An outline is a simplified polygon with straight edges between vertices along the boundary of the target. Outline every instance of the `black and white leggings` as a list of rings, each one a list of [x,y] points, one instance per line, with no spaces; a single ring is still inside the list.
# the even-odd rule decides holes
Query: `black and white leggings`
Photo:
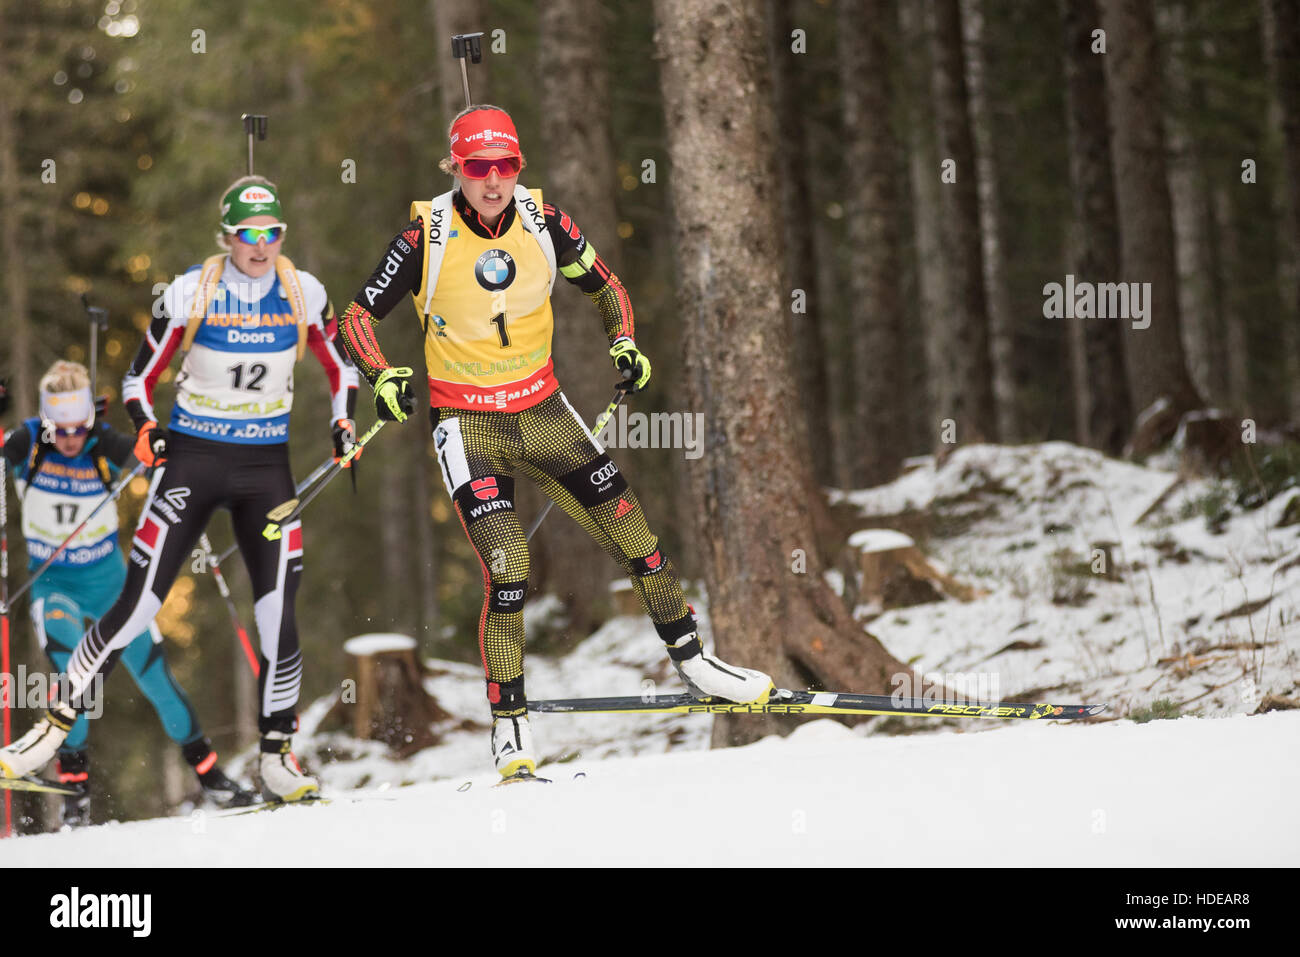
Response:
[[[268,511],[295,495],[287,445],[249,446],[211,441],[172,433],[166,462],[154,471],[145,506],[132,541],[125,587],[113,606],[84,634],[69,660],[68,673],[75,696],[88,687],[96,674],[108,675],[123,649],[148,626],[159,611],[182,565],[193,561],[198,540],[217,507],[230,510],[234,534],[252,583],[261,654],[259,689],[261,731],[294,731],[303,668],[293,605],[302,570],[302,530],[298,520],[283,527],[280,540],[270,541],[263,536]]]

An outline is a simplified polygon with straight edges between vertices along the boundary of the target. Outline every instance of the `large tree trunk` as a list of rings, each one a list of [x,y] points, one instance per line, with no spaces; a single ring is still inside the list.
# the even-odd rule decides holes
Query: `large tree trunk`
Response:
[[[1218,226],[1222,297],[1220,302],[1225,350],[1222,360],[1227,367],[1228,397],[1232,412],[1241,415],[1252,414],[1249,378],[1249,340],[1247,322],[1242,306],[1240,290],[1246,279],[1247,265],[1244,261],[1241,214],[1230,190],[1243,187],[1238,183],[1225,186],[1221,182],[1213,190],[1212,197]]]
[[[933,445],[940,433],[940,409],[945,405],[948,386],[939,374],[943,364],[945,330],[943,316],[951,295],[948,289],[949,279],[942,254],[941,237],[943,214],[941,205],[938,157],[933,135],[934,123],[930,82],[928,34],[923,7],[914,2],[899,3],[899,25],[903,48],[910,52],[904,63],[909,111],[906,127],[908,134],[908,170],[913,228],[911,257],[915,263],[919,323],[925,352],[925,401],[915,404],[926,409],[921,420],[929,443]]]
[[[1120,269],[1118,222],[1110,150],[1102,56],[1091,52],[1092,32],[1100,22],[1095,0],[1060,0],[1065,43],[1070,166],[1075,233],[1070,269],[1078,279],[1093,282],[1117,281]],[[1079,441],[1113,455],[1120,454],[1132,423],[1132,413],[1123,357],[1123,335],[1117,320],[1076,319],[1081,354],[1076,359],[1075,393],[1082,401],[1077,406]]]
[[[1288,408],[1291,421],[1300,421],[1300,263],[1296,262],[1300,254],[1300,4],[1293,0],[1261,0],[1266,55],[1274,91],[1269,108],[1270,124],[1281,143],[1283,163],[1276,205],[1285,214],[1277,218],[1279,241],[1279,280],[1285,312],[1281,323],[1289,388]]]
[[[800,428],[783,428],[798,407],[784,323],[769,322],[784,306],[776,265],[782,257],[775,156],[775,127],[762,14],[752,6],[718,4],[705,8],[689,0],[656,0],[656,34],[673,172],[673,205],[676,236],[688,399],[708,424],[706,455],[691,465],[692,502],[707,551],[704,571],[717,650],[723,658],[766,670],[782,685],[809,675],[826,686],[883,689],[906,668],[859,628],[824,581],[814,531],[815,511],[824,508],[810,467],[806,437]],[[748,741],[780,729],[773,721],[718,718],[713,742]],[[726,157],[726,176],[719,176],[720,157]]]
[[[9,389],[17,419],[33,414],[38,370],[33,369],[32,343],[28,311],[29,307],[28,284],[23,243],[21,239],[23,202],[17,154],[17,130],[13,111],[16,105],[9,91],[19,88],[8,76],[9,65],[0,58],[0,82],[6,92],[0,98],[0,254],[4,256],[3,283],[10,354],[6,371],[11,377]]]
[[[800,72],[795,67],[806,62],[808,55],[791,51],[792,21],[789,0],[767,0],[774,80],[774,98],[778,128],[783,131],[782,148],[778,152],[785,231],[785,309],[800,398],[815,472],[829,486],[833,472],[833,446],[823,328],[824,302],[818,294],[816,269],[818,261],[814,237],[815,213],[808,179],[810,158],[804,117],[806,106]],[[803,293],[803,311],[795,312],[792,296],[797,289]]]
[[[614,152],[611,140],[609,80],[605,60],[605,12],[598,0],[555,0],[540,7],[540,72],[542,98],[548,105],[542,116],[542,134],[549,164],[545,198],[570,213],[607,264],[616,274],[622,269],[615,200],[618,187]],[[616,378],[601,323],[589,299],[563,279],[556,282],[554,294],[556,374],[571,402],[590,427],[608,401]],[[565,603],[571,635],[585,638],[606,613],[608,586],[617,568],[578,524],[562,514],[552,517],[538,532],[548,585]]]
[[[1166,170],[1159,49],[1151,9],[1146,0],[1102,0],[1103,21],[1107,38],[1107,51],[1104,56],[1108,101],[1113,133],[1111,147],[1116,181],[1121,243],[1122,281],[1150,284],[1149,325],[1142,329],[1125,320],[1125,357],[1133,403],[1140,414],[1163,398],[1175,413],[1198,407],[1202,403],[1188,373],[1181,333],[1170,195]]]
[[[1017,441],[1023,434],[1016,388],[1015,338],[1016,332],[1004,256],[1006,227],[999,181],[994,109],[987,86],[992,57],[988,49],[989,40],[984,28],[986,0],[962,0],[961,4],[967,60],[966,64],[972,126],[976,157],[984,274],[987,293],[990,352],[993,394],[999,435],[1003,442]]]
[[[892,123],[893,97],[885,32],[894,21],[890,0],[840,0],[838,11],[838,56],[843,98],[846,169],[853,172],[847,184],[849,267],[848,287],[853,305],[854,417],[861,438],[855,443],[854,484],[876,485],[893,478],[904,455],[903,412],[906,406],[902,380],[900,261],[897,226],[899,215],[897,184],[901,178],[900,154]]]
[[[1189,373],[1198,392],[1210,403],[1229,402],[1223,305],[1223,275],[1219,262],[1220,234],[1214,202],[1215,191],[1211,174],[1186,122],[1172,115],[1168,129],[1169,177],[1179,281],[1179,301]],[[1188,66],[1194,55],[1188,35],[1188,8],[1183,2],[1163,7],[1159,20],[1168,37],[1167,85],[1170,101],[1183,103],[1183,115],[1194,119],[1205,114],[1207,105],[1203,71]]]
[[[942,350],[943,366],[931,372],[940,384],[941,404],[936,411],[941,419],[953,419],[959,444],[999,439],[994,406],[975,150],[969,114],[960,8],[957,0],[929,0],[932,76],[941,162],[954,161],[955,181],[941,184],[943,258],[950,277]]]

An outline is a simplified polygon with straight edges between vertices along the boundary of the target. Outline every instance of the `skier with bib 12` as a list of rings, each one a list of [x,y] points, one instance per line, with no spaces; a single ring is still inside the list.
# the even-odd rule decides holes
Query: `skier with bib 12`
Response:
[[[412,203],[411,221],[393,238],[383,258],[340,320],[339,340],[372,386],[378,416],[402,423],[414,410],[411,368],[392,368],[379,346],[374,327],[409,294],[424,327],[433,437],[443,483],[483,569],[485,598],[478,631],[492,721],[492,751],[497,770],[506,778],[533,776],[538,760],[529,726],[524,685],[524,605],[529,573],[528,545],[514,506],[515,476],[526,476],[585,529],[626,572],[691,695],[747,703],[765,702],[773,684],[767,674],[726,664],[706,652],[671,561],[664,556],[627,481],[559,389],[553,370],[550,290],[559,274],[590,297],[602,319],[613,362],[637,391],[647,387],[651,364],[635,343],[632,306],[626,290],[567,213],[517,183],[525,162],[512,118],[501,108],[479,104],[460,112],[449,127],[450,153],[439,167],[455,178],[457,187],[428,201]]]
[[[267,511],[295,493],[287,448],[295,364],[309,349],[325,369],[331,393],[331,425],[336,457],[349,450],[355,436],[351,408],[355,402],[357,372],[336,349],[332,337],[333,311],[323,285],[280,253],[285,235],[278,188],[263,177],[245,176],[226,188],[219,203],[222,253],[211,256],[176,279],[162,295],[163,313],[152,323],[123,384],[124,402],[137,428],[136,458],[155,469],[133,541],[125,588],[113,606],[82,636],[67,668],[73,693],[70,701],[55,702],[32,730],[0,753],[0,774],[18,778],[45,764],[66,737],[93,677],[111,669],[127,644],[153,618],[216,508],[229,509],[236,539],[252,584],[261,650],[259,681],[260,773],[263,795],[270,802],[294,802],[318,796],[318,781],[303,773],[291,751],[303,670],[294,605],[303,566],[302,527],[297,520],[286,525],[280,538],[270,542],[261,535]],[[156,420],[152,403],[154,387],[178,349],[183,356],[170,423],[165,429]]]

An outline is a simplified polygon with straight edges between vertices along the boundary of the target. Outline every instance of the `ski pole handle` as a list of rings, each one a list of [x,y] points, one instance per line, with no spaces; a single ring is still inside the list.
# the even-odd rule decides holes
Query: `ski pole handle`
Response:
[[[332,455],[314,469],[307,477],[296,484],[294,496],[299,497],[324,475],[334,463]],[[218,564],[224,562],[238,549],[238,543],[233,543],[215,557]]]
[[[482,32],[463,34],[454,34],[451,40],[452,54],[459,62],[461,74],[463,91],[467,108],[472,105],[468,76],[466,57],[471,62],[477,64],[481,62],[482,57],[481,44]]]
[[[254,136],[259,140],[265,140],[267,135],[267,116],[255,114],[242,114],[241,119],[248,138],[247,167],[248,175],[253,175],[254,171],[253,153],[254,149]]]
[[[271,509],[267,514],[268,523],[263,532],[263,537],[271,541],[279,540],[281,527],[295,521],[310,502],[322,491],[325,486],[357,456],[368,442],[386,425],[388,420],[380,419],[365,434],[360,437],[352,448],[336,462],[331,459],[330,467],[314,488],[301,498],[295,497]]]

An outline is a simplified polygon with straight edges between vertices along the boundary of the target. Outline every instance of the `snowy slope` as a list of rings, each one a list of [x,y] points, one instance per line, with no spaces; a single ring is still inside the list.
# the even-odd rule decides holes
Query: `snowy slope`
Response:
[[[224,818],[203,814],[0,842],[0,866],[147,865],[481,865],[751,866],[793,864],[828,866],[1293,865],[1300,859],[1300,820],[1294,810],[1300,767],[1294,759],[1300,712],[1257,716],[1076,726],[1035,722],[1001,727],[998,733],[862,737],[829,720],[804,725],[788,738],[770,738],[741,749],[693,751],[555,765],[556,784],[490,788],[491,774],[478,774],[466,791],[449,781],[367,793],[365,800]]]
[[[1216,534],[1201,513],[1216,490],[1212,481],[1188,481],[1141,523],[1137,520],[1176,478],[1176,472],[1109,459],[1095,451],[1059,442],[1028,446],[973,445],[956,450],[940,468],[931,463],[879,488],[833,494],[832,501],[854,505],[865,520],[924,514],[936,532],[922,547],[960,580],[988,592],[973,602],[946,601],[887,611],[862,606],[858,615],[894,655],[925,673],[983,676],[995,680],[1004,699],[1016,700],[1027,690],[1039,699],[1105,701],[1120,716],[1164,698],[1200,715],[1249,714],[1267,694],[1300,697],[1300,526],[1276,527],[1293,489],[1254,511],[1235,510]],[[1090,573],[1094,546],[1109,541],[1119,581]]]

